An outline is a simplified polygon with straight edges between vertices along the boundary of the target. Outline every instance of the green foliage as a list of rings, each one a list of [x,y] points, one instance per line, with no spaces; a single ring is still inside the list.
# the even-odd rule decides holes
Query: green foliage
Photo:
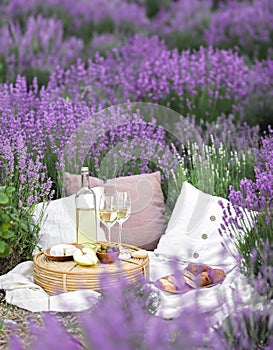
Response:
[[[33,68],[29,68],[25,73],[26,78],[29,86],[33,83],[33,80],[36,76],[38,84],[40,90],[42,86],[46,86],[48,84],[50,76],[50,72],[46,70],[42,70]]]
[[[11,304],[5,304],[5,308],[2,312],[2,314],[0,314],[0,336],[2,331],[3,332],[6,328],[6,326],[4,322],[5,320],[6,319],[11,307]]]
[[[216,44],[215,47],[227,50],[237,48],[239,56],[244,56],[252,62],[260,61],[269,59],[272,52],[273,36],[273,32],[270,33],[270,40],[267,42],[251,40],[248,44],[244,44],[240,43],[242,39],[237,35],[230,35],[230,26],[227,26],[225,33],[226,39]]]
[[[163,181],[161,185],[164,197],[165,203],[165,208],[167,217],[170,217],[182,188],[184,181],[188,181],[188,180],[184,166],[178,165],[173,171],[171,176]]]
[[[50,6],[46,5],[44,6],[38,7],[37,12],[38,13],[43,15],[44,17],[49,18],[55,17],[60,20],[62,21],[64,32],[64,37],[66,37],[72,35],[77,35],[76,33],[75,26],[71,25],[72,22],[73,24],[73,19],[70,14],[66,11],[60,6]]]
[[[273,221],[267,222],[266,218],[269,213],[261,212],[256,219],[255,227],[249,230],[245,230],[244,237],[238,237],[236,246],[238,250],[242,257],[241,269],[244,274],[248,276],[257,277],[260,271],[260,266],[273,266],[273,256],[266,256],[264,252],[269,250],[269,248],[265,249],[266,242],[273,243]],[[253,253],[255,250],[255,257],[253,257]],[[272,218],[272,212],[271,215]]]
[[[5,57],[1,56],[0,57],[0,83],[4,83],[6,80],[6,62]]]
[[[273,109],[272,98],[270,90],[262,91],[252,96],[248,104],[244,108],[244,120],[250,125],[259,125],[262,131],[268,131],[268,125],[273,125]]]
[[[177,48],[179,52],[190,49],[191,51],[197,50],[202,46],[206,47],[206,44],[203,39],[203,33],[200,28],[200,31],[196,28],[195,30],[191,29],[182,31],[174,31],[168,35],[167,35],[165,39],[167,46],[171,49]]]
[[[224,321],[220,328],[216,330],[225,342],[226,346],[225,349],[236,349],[240,350],[251,349],[269,349],[268,345],[270,340],[272,336],[272,328],[270,320],[270,315],[271,313],[269,308],[262,310],[252,310],[251,308],[247,308],[241,312],[235,312],[230,314]]]
[[[217,147],[212,140],[212,145],[205,145],[200,149],[197,144],[188,144],[181,156],[180,161],[180,165],[175,172],[174,176],[178,178],[177,185],[177,194],[182,185],[181,178],[183,182],[185,179],[197,188],[213,195],[219,196],[224,198],[228,198],[230,185],[239,190],[241,179],[247,177],[254,178],[254,157],[251,152],[237,153],[236,151],[227,149],[225,145],[221,144]]]
[[[28,224],[26,220],[20,217],[19,213],[16,209],[12,204],[12,196],[15,189],[14,187],[6,187],[4,186],[0,188],[0,258],[4,258],[11,254],[12,250],[20,235],[26,233],[28,230]]]
[[[91,21],[90,21],[83,24],[82,25],[79,29],[73,29],[75,30],[71,33],[74,35],[79,38],[83,40],[85,46],[87,46],[92,40],[95,29],[95,24]]]
[[[98,23],[96,27],[96,31],[98,34],[109,33],[114,33],[115,29],[115,25],[113,19],[106,17],[106,18],[102,20]]]
[[[204,39],[205,30],[209,28],[210,24],[210,19],[209,14],[205,14],[199,13],[200,19],[192,28],[186,28],[183,30],[175,30],[168,34],[165,38],[166,44],[169,48],[174,49],[172,48],[177,48],[180,53],[184,50],[190,50],[193,52],[200,49],[201,46],[206,48],[207,43]]]
[[[231,95],[228,99],[225,96],[225,89],[223,88],[218,91],[221,97],[217,98],[214,96],[210,96],[209,92],[209,88],[203,90],[198,88],[196,95],[185,89],[183,93],[183,97],[180,97],[175,91],[171,91],[171,93],[166,97],[158,102],[161,105],[169,105],[169,107],[184,116],[190,115],[194,115],[197,123],[204,119],[209,122],[213,122],[223,113],[227,115],[234,114],[235,97]],[[215,90],[212,86],[211,90],[214,91]],[[147,97],[147,103],[149,100]]]
[[[160,10],[163,6],[168,8],[170,4],[171,0],[145,0],[146,9],[146,13],[147,17],[154,17]]]
[[[215,146],[212,139],[212,145],[204,145],[203,149],[199,149],[198,145],[189,143],[177,156],[179,163],[172,172],[171,176],[165,178],[163,173],[162,189],[164,196],[166,212],[167,216],[170,216],[180,193],[184,181],[187,181],[197,188],[212,195],[228,198],[229,192],[229,186],[232,185],[236,190],[240,190],[240,182],[242,178],[254,179],[254,157],[251,151],[237,153],[236,151],[229,149],[224,145]],[[250,249],[248,249],[245,255],[249,257]],[[253,238],[250,233],[249,239]],[[250,247],[253,247],[250,242]]]
[[[37,174],[44,169],[39,161],[33,163],[30,157],[26,160],[27,150],[18,139],[20,147],[19,151],[15,148],[12,161],[12,168],[7,163],[11,158],[5,158],[5,152],[0,160],[2,164],[0,174],[1,183],[0,192],[0,267],[1,273],[5,273],[22,261],[28,260],[32,258],[32,253],[38,242],[41,222],[43,218],[45,206],[39,214],[33,217],[35,206],[38,200],[42,201],[47,199],[49,189],[43,190],[44,182],[42,178]]]

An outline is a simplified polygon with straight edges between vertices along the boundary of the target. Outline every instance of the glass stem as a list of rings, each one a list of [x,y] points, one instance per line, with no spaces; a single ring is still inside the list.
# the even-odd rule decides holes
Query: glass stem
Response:
[[[111,226],[107,226],[108,228],[108,242],[111,242]]]
[[[121,241],[122,226],[122,222],[119,222],[119,226],[118,241],[118,246],[120,250],[122,248]]]

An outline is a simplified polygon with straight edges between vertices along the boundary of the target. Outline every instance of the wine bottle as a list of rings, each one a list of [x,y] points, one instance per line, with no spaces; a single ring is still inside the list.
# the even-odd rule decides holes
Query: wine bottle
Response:
[[[75,197],[76,205],[76,235],[77,243],[85,243],[97,241],[97,229],[96,206],[96,199],[94,191],[89,187],[89,172],[88,167],[81,167],[81,189],[77,193]]]

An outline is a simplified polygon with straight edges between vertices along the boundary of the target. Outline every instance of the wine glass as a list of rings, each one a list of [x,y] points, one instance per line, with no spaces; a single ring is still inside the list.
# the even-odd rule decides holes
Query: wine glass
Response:
[[[127,221],[131,213],[131,201],[130,194],[128,191],[120,192],[118,190],[117,195],[117,206],[118,210],[117,215],[117,221],[119,225],[118,244],[120,252],[126,252],[127,250],[122,246],[121,242],[122,226],[125,221]]]
[[[108,242],[111,242],[111,228],[115,223],[117,219],[118,214],[117,203],[117,195],[118,194],[114,193],[112,194],[102,195],[100,199],[99,208],[99,217],[100,221],[104,223],[107,226],[108,230]]]

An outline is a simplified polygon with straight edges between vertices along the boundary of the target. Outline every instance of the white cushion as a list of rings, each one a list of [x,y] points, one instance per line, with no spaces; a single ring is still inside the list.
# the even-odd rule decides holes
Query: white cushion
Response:
[[[173,257],[184,260],[203,263],[216,266],[227,265],[236,263],[235,259],[226,251],[222,244],[223,239],[219,234],[218,229],[222,221],[223,210],[218,201],[222,201],[225,205],[229,202],[223,198],[207,194],[197,189],[187,182],[184,182],[180,193],[165,233],[161,238],[155,251],[155,254],[165,256],[170,258]]]

